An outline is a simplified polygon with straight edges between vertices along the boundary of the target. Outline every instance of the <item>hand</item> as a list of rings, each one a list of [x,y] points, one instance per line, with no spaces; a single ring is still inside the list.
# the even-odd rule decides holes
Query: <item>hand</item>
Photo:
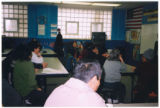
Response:
[[[36,68],[34,70],[36,74],[38,71],[38,69]]]
[[[42,89],[41,88],[37,88],[37,91],[42,91]]]
[[[37,54],[38,57],[42,57],[40,53]]]
[[[122,56],[120,54],[119,58],[122,64],[123,63],[124,63]]]
[[[109,58],[109,54],[108,53],[104,53],[103,55],[102,53],[102,56],[107,58],[108,56]]]
[[[131,69],[133,72],[135,71],[136,67],[134,66],[132,66]]]
[[[44,69],[45,68],[48,66],[48,63],[44,62],[42,64]]]

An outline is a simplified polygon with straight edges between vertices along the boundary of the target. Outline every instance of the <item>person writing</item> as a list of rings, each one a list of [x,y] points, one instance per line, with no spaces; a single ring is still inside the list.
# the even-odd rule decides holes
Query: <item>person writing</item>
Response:
[[[73,71],[73,77],[70,78],[66,83],[61,85],[54,90],[50,95],[45,103],[44,107],[61,107],[66,106],[70,107],[77,106],[84,106],[106,107],[105,102],[101,97],[100,95],[96,93],[97,90],[100,84],[101,74],[102,74],[102,70],[98,61],[92,60],[88,60],[84,59],[86,60],[80,60],[76,65]]]
[[[31,61],[33,62],[35,68],[35,72],[39,71],[37,70],[39,69],[46,68],[48,64],[49,63],[44,62],[43,59],[43,58],[40,53],[41,47],[41,45],[39,44],[34,44],[33,48]]]

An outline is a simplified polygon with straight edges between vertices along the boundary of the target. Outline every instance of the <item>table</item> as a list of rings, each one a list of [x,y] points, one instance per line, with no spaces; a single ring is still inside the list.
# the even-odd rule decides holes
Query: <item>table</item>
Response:
[[[43,48],[41,51],[41,55],[44,57],[57,57],[57,54],[52,50],[48,48]]]
[[[2,61],[6,59],[8,57],[2,57]]]
[[[7,57],[12,50],[13,49],[5,49],[2,53],[2,57]]]
[[[63,65],[57,57],[44,57],[44,62],[47,62],[48,64],[47,68],[42,69],[38,69],[40,70],[36,73],[36,77],[37,76],[41,78],[43,78],[44,84],[44,91],[46,91],[47,85],[47,83],[46,78],[49,77],[64,77],[69,75],[68,71],[67,71]]]
[[[122,71],[121,76],[130,76],[131,78],[131,102],[133,102],[133,94],[134,82],[135,77],[133,77],[137,74],[134,72],[123,72]]]
[[[158,103],[133,103],[129,104],[121,103],[119,104],[110,104],[114,107],[158,107]],[[107,104],[106,103],[106,105],[107,105]]]

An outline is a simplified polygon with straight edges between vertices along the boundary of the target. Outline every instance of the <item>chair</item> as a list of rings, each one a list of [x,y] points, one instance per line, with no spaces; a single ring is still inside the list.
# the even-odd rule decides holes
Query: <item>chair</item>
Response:
[[[105,87],[104,88],[103,87],[101,91],[102,93],[104,100],[105,98],[105,103],[113,103],[114,95],[113,96],[114,92],[114,89]]]

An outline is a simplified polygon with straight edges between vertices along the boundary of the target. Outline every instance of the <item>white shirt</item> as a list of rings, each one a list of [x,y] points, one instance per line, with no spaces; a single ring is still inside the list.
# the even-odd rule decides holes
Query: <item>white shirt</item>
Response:
[[[65,84],[61,85],[54,90],[50,95],[46,101],[44,106],[47,107],[68,107],[79,106],[77,107],[83,106],[102,107],[106,107],[105,102],[101,96],[92,89],[84,82],[78,79],[72,78],[70,78]]]
[[[32,57],[31,60],[33,63],[42,64],[43,62],[43,57],[38,57],[37,54],[36,55],[33,51],[32,53]]]

